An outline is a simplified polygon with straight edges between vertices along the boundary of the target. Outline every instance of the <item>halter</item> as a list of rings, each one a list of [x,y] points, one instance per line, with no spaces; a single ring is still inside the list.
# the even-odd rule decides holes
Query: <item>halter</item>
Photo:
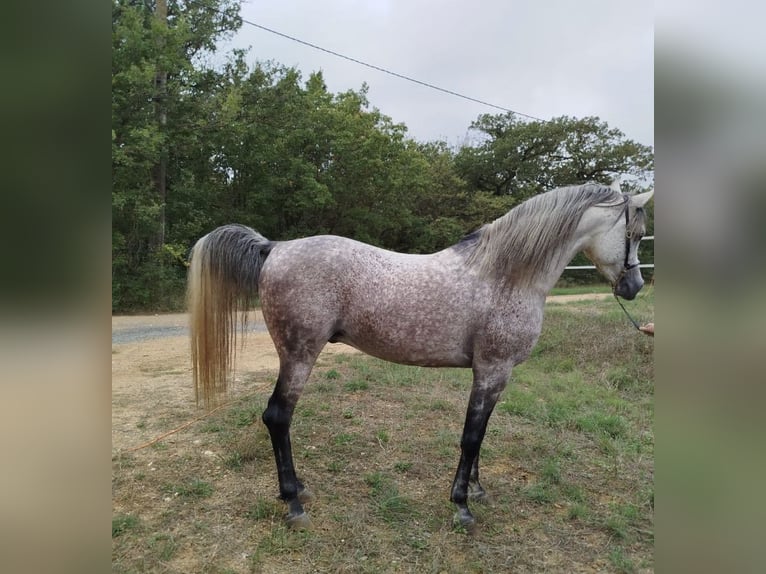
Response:
[[[624,265],[623,270],[620,276],[626,272],[638,266],[638,262],[629,265],[629,259],[630,245],[632,237],[632,233],[629,228],[630,221],[629,214],[629,198],[628,196],[624,213],[625,215],[625,224],[626,228],[625,233],[625,248]]]
[[[629,210],[630,200],[629,196],[626,196],[624,213],[625,219],[625,252],[623,269],[617,279],[615,280],[613,288],[613,295],[624,312],[635,328],[640,331],[640,326],[630,315],[620,300],[615,292],[616,287],[623,275],[628,271],[638,266],[638,262],[631,264],[629,262],[630,245],[632,237],[632,233],[629,228],[630,221]]]

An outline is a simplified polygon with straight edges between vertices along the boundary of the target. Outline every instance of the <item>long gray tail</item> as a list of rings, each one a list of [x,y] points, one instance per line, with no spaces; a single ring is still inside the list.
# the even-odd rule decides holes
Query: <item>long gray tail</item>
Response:
[[[241,331],[245,329],[248,309],[254,304],[258,294],[258,284],[262,266],[274,244],[252,229],[243,225],[233,224],[220,227],[198,240],[192,251],[187,283],[187,303],[190,315],[191,351],[195,397],[198,403],[202,400],[208,407],[216,402],[218,397],[226,391],[236,352],[237,330],[236,326],[238,315]]]

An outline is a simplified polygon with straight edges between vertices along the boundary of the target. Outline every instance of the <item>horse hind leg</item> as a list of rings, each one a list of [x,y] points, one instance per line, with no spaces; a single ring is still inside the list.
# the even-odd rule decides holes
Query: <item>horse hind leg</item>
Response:
[[[302,505],[311,501],[314,497],[297,477],[293,460],[290,433],[290,426],[295,406],[313,366],[315,357],[310,360],[298,363],[283,361],[274,391],[262,416],[263,421],[269,431],[275,458],[279,483],[280,498],[287,504],[288,512],[286,519],[287,525],[293,528],[309,528],[310,521]]]
[[[468,500],[479,503],[483,503],[488,500],[488,496],[485,490],[480,483],[479,478],[479,461],[480,453],[476,455],[470,472],[467,491]]]

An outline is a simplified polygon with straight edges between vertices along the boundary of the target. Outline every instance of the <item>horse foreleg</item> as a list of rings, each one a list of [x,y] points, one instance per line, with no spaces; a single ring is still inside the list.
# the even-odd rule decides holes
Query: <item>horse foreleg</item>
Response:
[[[269,432],[275,457],[279,484],[280,497],[288,505],[288,512],[286,522],[288,526],[296,528],[306,528],[310,525],[310,521],[303,508],[303,504],[314,498],[297,477],[294,465],[289,431],[293,412],[308,373],[296,386],[291,386],[288,381],[296,381],[294,372],[291,376],[284,376],[281,371],[275,389],[262,416],[263,421]]]
[[[468,499],[479,500],[486,497],[486,493],[479,482],[478,463],[480,449],[486,430],[489,419],[501,392],[504,388],[507,381],[508,374],[497,375],[490,380],[478,380],[475,372],[475,378],[469,401],[461,443],[461,455],[452,488],[450,500],[456,505],[457,509],[453,522],[457,525],[467,528],[474,527],[475,520],[468,507]]]

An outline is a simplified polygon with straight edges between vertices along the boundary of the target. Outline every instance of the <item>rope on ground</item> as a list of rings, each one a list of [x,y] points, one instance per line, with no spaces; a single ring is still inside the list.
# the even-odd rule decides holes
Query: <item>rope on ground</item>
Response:
[[[200,416],[196,418],[149,441],[140,445],[126,449],[126,452],[133,452],[145,448],[154,444],[171,435],[176,433],[209,416],[219,410],[251,396],[255,396],[255,394],[251,394],[236,399],[220,405]]]

